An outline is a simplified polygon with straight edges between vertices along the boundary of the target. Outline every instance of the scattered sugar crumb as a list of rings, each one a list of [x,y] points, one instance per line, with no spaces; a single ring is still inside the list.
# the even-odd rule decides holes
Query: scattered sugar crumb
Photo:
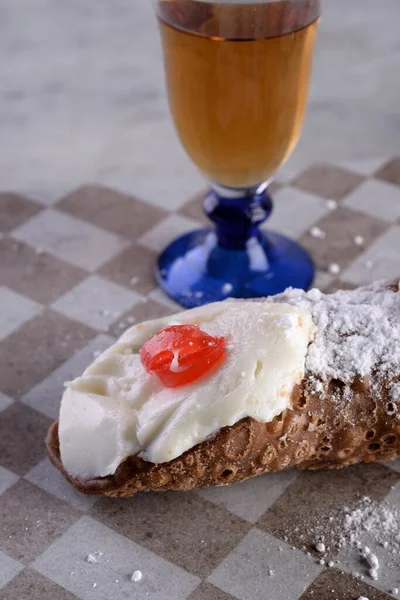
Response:
[[[370,600],[368,598],[364,596],[360,596],[357,600]]]
[[[93,564],[98,562],[99,558],[101,558],[102,555],[103,557],[103,552],[97,551],[96,550],[95,552],[88,554],[86,558],[86,562]]]
[[[325,552],[326,548],[324,543],[320,542],[318,542],[315,546],[316,550],[321,553]]]
[[[326,237],[326,232],[322,230],[318,227],[312,227],[310,230],[310,234],[313,238],[320,239],[325,239]]]
[[[139,281],[140,280],[138,276],[135,276],[130,279],[130,283],[132,286],[136,285]]]
[[[369,572],[370,577],[374,580],[377,580],[378,578],[378,573],[376,569],[370,569]]]
[[[92,587],[95,588],[97,587],[97,583],[93,583]]]
[[[334,199],[330,199],[326,201],[326,205],[329,210],[333,210],[337,209],[338,205],[337,201],[333,200]]]
[[[372,268],[374,264],[372,260],[367,260],[365,264],[366,268],[370,269]]]
[[[398,595],[399,591],[399,589],[397,588],[393,588],[391,591],[392,594],[394,595]]]
[[[359,235],[356,235],[353,239],[355,244],[359,246],[362,246],[364,244],[364,240],[363,236]]]
[[[92,554],[89,554],[86,558],[86,562],[93,564],[98,562],[97,558]]]
[[[335,275],[339,274],[341,270],[339,265],[336,263],[330,263],[328,267],[328,272],[333,275]]]
[[[222,292],[225,294],[230,294],[228,293],[232,292],[233,288],[232,284],[228,283],[225,283],[222,288]]]
[[[333,567],[334,565],[334,561],[329,561],[328,564],[329,567]]]
[[[323,559],[321,559],[318,561],[320,565],[325,565],[325,560]]]
[[[119,583],[119,580],[117,579],[116,578],[115,583]]]
[[[379,562],[377,556],[373,553],[371,551],[366,545],[362,550],[361,554],[363,558],[364,558],[371,568],[375,570],[379,569]]]
[[[131,581],[137,583],[135,582],[139,582],[142,578],[143,576],[141,571],[139,570],[135,570],[137,571],[134,571],[131,577]]]
[[[270,577],[274,577],[275,576],[275,572],[274,570],[270,568],[268,572],[268,573]]]
[[[136,322],[136,318],[133,316],[128,316],[126,320],[128,324],[132,324]]]

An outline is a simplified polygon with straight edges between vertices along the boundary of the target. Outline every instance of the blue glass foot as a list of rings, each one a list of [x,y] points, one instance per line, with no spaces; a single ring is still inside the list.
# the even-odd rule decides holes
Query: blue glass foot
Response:
[[[267,192],[239,199],[222,198],[213,191],[204,200],[205,213],[216,223],[216,229],[204,229],[186,234],[172,242],[162,253],[159,258],[156,271],[158,281],[163,290],[173,299],[182,306],[190,308],[232,297],[239,298],[252,298],[272,295],[282,292],[289,286],[306,289],[311,286],[315,272],[313,263],[307,252],[295,242],[277,233],[260,231],[259,226],[270,214],[272,207],[272,202]]]

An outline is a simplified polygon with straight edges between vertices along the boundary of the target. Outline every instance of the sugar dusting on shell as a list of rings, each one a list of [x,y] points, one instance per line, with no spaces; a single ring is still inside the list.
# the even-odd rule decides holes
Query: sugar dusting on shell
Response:
[[[307,309],[311,312],[316,329],[314,340],[310,345],[306,363],[306,368],[310,374],[323,381],[333,378],[350,384],[357,376],[363,377],[374,373],[378,379],[394,377],[398,372],[400,361],[400,295],[398,286],[390,288],[387,282],[379,282],[358,290],[342,291],[326,295],[315,288],[307,293],[301,290],[290,289],[280,296],[274,297],[273,301],[285,302]],[[400,399],[400,382],[392,384],[393,395]]]

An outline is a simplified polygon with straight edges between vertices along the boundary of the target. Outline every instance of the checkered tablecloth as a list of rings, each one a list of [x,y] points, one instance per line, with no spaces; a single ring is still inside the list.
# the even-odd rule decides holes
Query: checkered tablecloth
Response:
[[[98,499],[77,494],[47,460],[43,441],[49,424],[57,417],[63,382],[77,375],[131,323],[164,314],[177,307],[158,290],[152,271],[156,254],[174,236],[204,223],[198,195],[174,213],[110,189],[87,185],[51,202],[7,193],[0,194],[0,422],[0,595],[3,600],[73,600],[233,600],[357,600],[360,596],[380,600],[396,597],[390,590],[400,586],[400,555],[398,569],[383,570],[377,582],[368,577],[364,568],[344,559],[330,567],[320,564],[313,553],[307,555],[315,543],[312,525],[328,511],[348,505],[365,495],[379,502],[385,498],[400,508],[400,463],[363,465],[336,472],[270,474],[233,487],[181,493],[149,494],[123,500]],[[334,165],[314,165],[291,180],[274,184],[275,212],[268,226],[298,238],[312,252],[318,268],[317,285],[323,289],[351,287],[380,278],[388,278],[400,275],[400,157],[370,168],[353,171]],[[144,574],[136,584],[130,580],[135,569]],[[338,274],[328,271],[332,263],[341,266]],[[362,580],[352,575],[355,568],[366,576]],[[321,236],[309,233],[314,226],[324,232]],[[92,553],[98,558],[92,564],[85,559]]]

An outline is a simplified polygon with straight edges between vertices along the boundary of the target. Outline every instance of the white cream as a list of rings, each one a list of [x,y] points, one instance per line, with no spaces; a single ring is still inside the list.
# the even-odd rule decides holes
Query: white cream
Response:
[[[295,384],[300,382],[304,375],[306,353],[313,334],[313,325],[310,311],[287,304],[228,300],[160,319],[136,325],[126,331],[117,343],[104,352],[80,377],[68,384],[62,400],[59,429],[60,447],[62,462],[70,474],[84,480],[90,478],[112,474],[125,458],[139,453],[144,460],[159,463],[170,461],[219,431],[223,426],[231,426],[247,416],[261,422],[268,422],[291,405],[291,395]],[[196,324],[204,331],[213,336],[224,336],[228,342],[225,362],[218,369],[192,384],[173,389],[164,388],[157,377],[149,375],[143,367],[138,353],[143,344],[159,330],[171,324]]]

